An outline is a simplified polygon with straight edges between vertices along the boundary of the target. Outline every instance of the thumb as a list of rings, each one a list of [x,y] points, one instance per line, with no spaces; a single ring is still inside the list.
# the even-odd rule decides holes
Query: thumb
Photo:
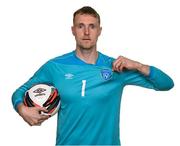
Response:
[[[115,60],[112,64],[112,71],[115,71]]]

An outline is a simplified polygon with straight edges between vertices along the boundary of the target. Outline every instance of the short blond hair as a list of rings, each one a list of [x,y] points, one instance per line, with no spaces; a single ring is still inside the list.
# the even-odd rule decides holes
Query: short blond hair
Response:
[[[98,19],[99,25],[100,23],[100,16],[97,12],[96,10],[89,6],[85,6],[81,8],[74,12],[73,17],[73,24],[75,21],[75,16],[79,14],[83,15],[84,14],[92,15],[94,17]]]

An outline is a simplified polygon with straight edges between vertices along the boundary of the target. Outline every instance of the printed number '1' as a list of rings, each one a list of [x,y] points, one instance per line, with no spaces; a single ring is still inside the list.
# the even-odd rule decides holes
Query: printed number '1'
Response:
[[[82,85],[81,96],[84,97],[85,95],[85,90],[86,84],[86,80],[82,80]]]

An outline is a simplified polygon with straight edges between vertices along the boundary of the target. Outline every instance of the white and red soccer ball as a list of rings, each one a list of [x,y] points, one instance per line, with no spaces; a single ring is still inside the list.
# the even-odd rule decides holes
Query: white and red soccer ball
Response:
[[[29,107],[44,107],[49,111],[46,113],[41,113],[44,114],[52,116],[58,112],[60,105],[60,97],[58,93],[58,90],[53,86],[46,84],[36,84],[27,91],[26,91],[24,99],[24,104]]]

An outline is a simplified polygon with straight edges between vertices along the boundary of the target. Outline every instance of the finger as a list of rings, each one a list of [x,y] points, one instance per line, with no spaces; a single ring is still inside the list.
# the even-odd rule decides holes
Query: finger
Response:
[[[49,119],[50,116],[48,115],[41,115],[40,119],[38,120],[45,120]]]
[[[48,110],[44,107],[38,107],[37,110],[41,112],[48,112]]]
[[[30,126],[34,126],[39,124],[38,120],[33,120],[28,123]]]
[[[50,117],[48,113],[47,115],[48,110],[46,108],[42,107],[38,107],[37,109],[36,107],[37,112],[39,113],[34,115],[34,119],[38,120],[36,121],[35,122],[35,123],[39,121],[40,120],[45,120],[49,118]],[[46,112],[46,113],[45,114],[45,112]]]
[[[41,126],[42,123],[39,123],[34,126]]]
[[[112,71],[116,71],[115,68],[114,62],[112,65]]]
[[[32,127],[33,126],[41,126],[42,122],[38,121],[39,122],[33,123]]]
[[[120,69],[122,65],[122,60],[118,61],[120,62],[116,62],[115,67],[114,65],[115,70],[119,72],[120,71],[122,71]]]
[[[42,123],[40,122],[38,123],[37,123],[31,126],[41,126]]]
[[[119,70],[121,73],[126,66],[126,62],[124,61],[122,61],[121,65],[119,66]]]
[[[39,120],[38,124],[42,124],[45,120]]]
[[[112,64],[112,68],[114,72],[115,71],[115,67],[118,61],[119,57],[115,60],[114,61]]]
[[[39,126],[46,120],[48,119],[37,119],[32,121],[28,124],[31,126]]]
[[[48,112],[48,110],[46,108],[42,107],[32,107],[39,115],[43,113],[41,112]]]
[[[117,67],[119,63],[117,60],[114,62],[113,63],[113,70],[116,71],[117,71]]]
[[[113,71],[118,71],[119,67],[120,66],[123,59],[123,58],[124,57],[120,56],[113,62],[112,69],[113,67]]]
[[[35,122],[34,121],[34,125],[38,125],[39,126],[50,117],[46,116],[47,117],[44,116],[40,118]]]
[[[123,57],[124,56],[120,56],[114,61],[114,65],[115,64],[120,61]]]

